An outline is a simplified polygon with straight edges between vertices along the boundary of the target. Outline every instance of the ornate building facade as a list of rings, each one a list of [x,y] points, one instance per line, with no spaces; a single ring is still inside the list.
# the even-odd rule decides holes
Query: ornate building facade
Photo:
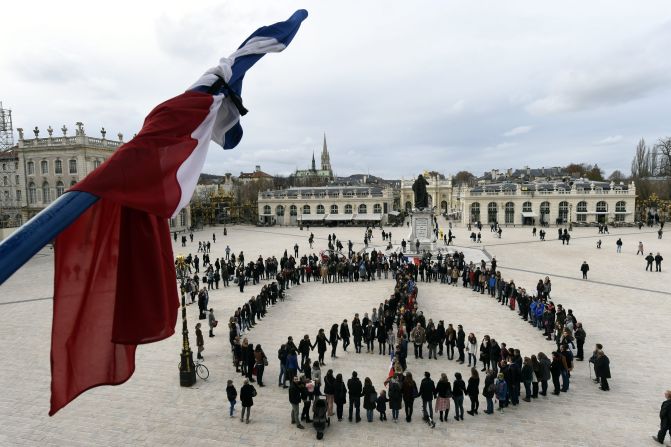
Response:
[[[391,189],[374,186],[328,186],[324,187],[299,187],[259,193],[258,202],[259,223],[265,225],[298,225],[302,224],[347,225],[368,225],[376,223],[386,224],[388,215],[397,213],[393,210],[394,194]]]
[[[441,213],[456,213],[460,210],[459,201],[458,190],[453,187],[452,176],[446,178],[436,173],[431,174],[426,171],[423,175],[428,182],[427,188],[427,193],[429,197],[429,207],[436,207],[436,210]],[[401,205],[406,212],[410,212],[414,205],[414,193],[412,187],[417,177],[413,177],[412,179],[401,179]]]
[[[18,143],[10,150],[0,154],[0,220],[6,227],[17,227],[38,213],[108,159],[116,149],[123,144],[123,134],[118,134],[117,139],[111,140],[106,138],[107,132],[102,128],[100,138],[87,135],[82,122],[77,122],[74,136],[68,135],[68,130],[65,125],[61,128],[62,136],[54,136],[51,126],[46,130],[48,137],[40,137],[40,131],[36,126],[32,131],[35,138],[26,138],[23,129],[17,128],[19,136]],[[190,227],[188,209],[169,221],[172,232]]]
[[[541,181],[529,183],[491,183],[461,190],[462,222],[467,223],[481,222],[490,224],[496,222],[506,225],[538,225],[549,224],[568,225],[586,225],[598,223],[617,224],[633,224],[635,219],[635,210],[636,190],[634,184],[599,182],[581,179],[572,179],[568,181]]]

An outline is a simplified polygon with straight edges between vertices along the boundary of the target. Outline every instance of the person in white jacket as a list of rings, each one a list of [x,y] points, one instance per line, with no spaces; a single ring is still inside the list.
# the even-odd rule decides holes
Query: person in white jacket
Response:
[[[471,367],[471,362],[474,367],[477,366],[477,359],[476,354],[478,351],[477,339],[473,333],[469,333],[467,341],[466,349],[468,353],[468,362],[469,362],[468,366]]]

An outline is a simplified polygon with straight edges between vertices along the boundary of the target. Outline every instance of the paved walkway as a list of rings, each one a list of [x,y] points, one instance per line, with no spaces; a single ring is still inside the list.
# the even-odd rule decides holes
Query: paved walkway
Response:
[[[177,366],[181,342],[181,336],[138,348],[136,373],[128,383],[117,387],[100,387],[84,394],[51,419],[47,415],[49,403],[49,350],[51,323],[52,252],[45,250],[0,287],[0,335],[5,342],[0,349],[0,421],[0,445],[60,446],[195,445],[386,445],[396,441],[411,445],[442,445],[447,442],[478,446],[509,445],[638,446],[655,445],[649,437],[659,424],[657,416],[664,390],[670,387],[671,361],[665,353],[671,302],[668,297],[670,273],[645,273],[643,257],[634,255],[639,240],[643,241],[647,251],[661,251],[671,262],[671,242],[657,239],[656,233],[621,230],[624,246],[621,255],[615,252],[614,238],[596,234],[596,229],[575,229],[570,247],[550,239],[542,243],[531,238],[530,228],[505,229],[501,241],[485,229],[482,243],[498,261],[504,275],[531,290],[545,274],[553,279],[553,300],[573,310],[588,332],[587,347],[601,341],[610,358],[613,376],[610,393],[601,392],[592,384],[587,363],[577,363],[568,394],[524,403],[502,415],[467,417],[464,422],[439,423],[433,431],[421,422],[332,423],[323,442],[317,443],[314,430],[297,431],[290,423],[290,409],[286,392],[275,385],[278,368],[275,352],[289,334],[297,338],[306,333],[314,337],[318,330],[371,309],[392,292],[392,280],[350,284],[305,284],[290,290],[286,302],[271,308],[267,317],[249,333],[250,342],[262,344],[270,359],[265,388],[259,389],[249,426],[228,417],[225,392],[226,380],[232,377],[238,387],[242,383],[232,368],[226,332],[221,328],[214,339],[206,338],[205,362],[211,371],[210,379],[188,389],[179,387]],[[554,346],[516,315],[491,299],[462,288],[420,283],[420,307],[428,317],[462,325],[480,339],[486,333],[522,350],[523,354],[550,351]],[[307,247],[307,231],[291,228],[230,227],[226,238],[219,227],[212,254],[222,256],[227,243],[236,254],[243,249],[247,259],[262,255],[278,255],[298,242],[301,254]],[[348,377],[355,368],[361,377],[370,376],[378,390],[390,364],[387,356],[345,353],[332,362],[327,356],[327,367]],[[254,285],[241,294],[236,287],[211,292],[211,303],[221,321],[260,288]],[[418,377],[427,369],[435,378],[440,372],[466,374],[467,369],[443,358],[436,361],[427,359],[421,361],[409,357],[409,369]],[[326,247],[326,234],[334,232],[343,240],[363,241],[363,229],[311,228],[316,237],[315,253]],[[589,281],[580,280],[579,267],[584,259],[591,265]],[[192,342],[197,308],[187,307]],[[194,252],[197,243],[175,248],[175,254]],[[466,228],[454,228],[459,241],[468,240]],[[211,239],[212,229],[197,234],[195,241]],[[391,228],[396,243],[404,236],[399,228]],[[605,241],[602,250],[594,247],[598,237]],[[383,245],[377,230],[372,243]],[[415,415],[420,413],[420,403],[415,404]]]

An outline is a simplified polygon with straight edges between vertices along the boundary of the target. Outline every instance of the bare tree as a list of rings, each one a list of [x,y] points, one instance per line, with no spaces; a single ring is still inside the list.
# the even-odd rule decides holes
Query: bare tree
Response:
[[[631,170],[631,174],[634,179],[639,179],[651,176],[651,155],[644,139],[641,139],[637,145],[634,158],[632,161]]]
[[[618,182],[627,180],[627,177],[619,170],[615,170],[608,176],[608,180]]]
[[[665,138],[660,138],[657,143],[654,147],[657,169],[657,175],[662,176],[671,176],[671,137]]]

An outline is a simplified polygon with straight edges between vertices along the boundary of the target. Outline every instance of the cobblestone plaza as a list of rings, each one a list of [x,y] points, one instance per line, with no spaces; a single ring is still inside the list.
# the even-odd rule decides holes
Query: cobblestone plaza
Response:
[[[318,330],[374,308],[393,292],[393,280],[332,284],[307,283],[288,290],[286,301],[269,308],[268,315],[247,334],[251,343],[262,345],[270,361],[264,376],[267,387],[257,389],[249,426],[229,417],[225,389],[227,379],[233,379],[238,390],[243,381],[232,365],[227,329],[221,324],[214,338],[205,338],[204,358],[211,377],[190,388],[180,388],[177,368],[181,346],[180,326],[169,340],[138,347],[136,372],[127,383],[114,387],[100,387],[83,394],[53,417],[48,417],[50,373],[49,353],[52,311],[53,251],[45,248],[0,288],[0,331],[4,342],[0,348],[0,398],[0,446],[259,445],[268,446],[303,445],[410,445],[537,446],[541,445],[606,446],[636,446],[655,445],[649,436],[658,430],[658,413],[664,390],[671,388],[671,363],[665,348],[671,309],[670,274],[665,262],[661,273],[646,272],[643,257],[634,255],[641,240],[647,252],[659,252],[671,260],[671,242],[657,239],[657,229],[614,228],[609,235],[599,235],[595,228],[575,228],[569,246],[563,246],[551,227],[545,243],[531,236],[531,228],[504,228],[502,240],[483,227],[483,245],[497,260],[504,278],[514,279],[516,284],[533,291],[538,279],[549,275],[553,283],[552,300],[572,310],[587,332],[586,353],[600,342],[611,361],[611,392],[603,392],[591,381],[588,361],[575,363],[569,392],[521,403],[502,414],[469,416],[462,422],[438,423],[433,431],[416,416],[411,424],[374,421],[356,424],[332,419],[323,441],[316,441],[314,429],[298,430],[291,423],[287,391],[277,386],[279,367],[275,352],[290,334],[297,339],[308,333],[313,340]],[[427,318],[463,325],[466,333],[474,332],[479,341],[485,333],[521,350],[523,356],[554,350],[556,345],[495,300],[460,287],[419,283],[419,307]],[[234,226],[223,237],[223,227],[209,228],[195,234],[193,243],[174,245],[175,254],[196,253],[198,240],[211,240],[213,231],[218,236],[210,257],[222,257],[227,244],[236,255],[243,249],[247,260],[281,254],[298,242],[300,255],[307,252],[309,232],[295,227],[266,228]],[[389,370],[389,356],[339,351],[337,359],[326,358],[327,367],[347,379],[355,369],[361,378],[370,377],[378,391]],[[236,286],[210,291],[210,304],[220,322],[226,321],[236,308],[259,291],[264,282],[246,288],[242,295]],[[408,367],[417,380],[427,370],[435,380],[443,371],[451,378],[458,371],[468,378],[468,368],[446,358],[417,360],[408,356]],[[356,249],[362,248],[363,228],[335,228],[336,235],[343,241],[352,240]],[[328,228],[313,228],[316,244],[311,253],[326,249]],[[196,305],[187,307],[191,344],[196,345],[193,329],[198,315]],[[456,242],[470,247],[467,230],[460,226],[455,228]],[[584,259],[590,264],[589,281],[582,280],[579,269]],[[391,228],[395,244],[406,234],[407,228]],[[373,244],[382,245],[379,229],[374,231]],[[622,254],[616,253],[615,240],[623,238]],[[421,411],[421,402],[415,402],[415,416]],[[597,239],[604,241],[601,249],[596,248]]]

